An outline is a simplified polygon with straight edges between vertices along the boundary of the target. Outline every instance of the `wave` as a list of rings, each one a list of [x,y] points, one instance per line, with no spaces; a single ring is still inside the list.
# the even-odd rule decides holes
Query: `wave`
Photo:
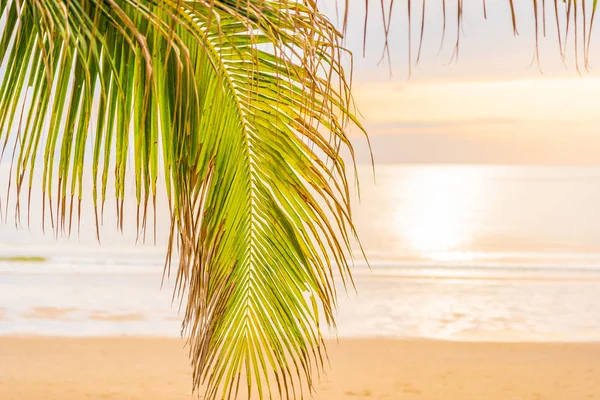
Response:
[[[383,254],[369,255],[369,262],[359,258],[353,261],[351,270],[355,276],[410,278],[477,279],[527,279],[532,278],[561,279],[600,278],[600,253],[580,253],[558,252],[554,253],[532,252],[456,252],[452,253],[438,253],[427,259],[409,258],[385,258]],[[138,251],[53,253],[47,254],[16,254],[0,257],[0,274],[43,274],[107,275],[112,274],[131,275],[162,275],[165,264],[164,255],[159,251]],[[174,258],[172,262],[172,270],[177,269],[178,259]]]

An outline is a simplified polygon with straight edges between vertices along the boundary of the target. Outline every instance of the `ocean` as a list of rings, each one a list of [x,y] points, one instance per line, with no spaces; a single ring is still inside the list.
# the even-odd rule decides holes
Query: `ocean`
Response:
[[[354,195],[354,221],[369,264],[357,250],[352,271],[357,289],[338,287],[337,329],[325,332],[329,336],[419,338],[470,341],[600,341],[600,168],[430,165],[378,165],[374,174],[370,166],[359,166],[360,200]],[[91,208],[84,209],[78,233],[75,226],[70,238],[41,234],[39,199],[33,199],[30,227],[22,216],[21,227],[16,229],[12,211],[2,198],[2,214],[8,220],[0,226],[0,334],[94,336],[117,335],[176,336],[180,334],[179,302],[172,299],[173,285],[169,278],[162,282],[167,227],[159,203],[158,245],[135,243],[135,206],[127,207],[124,234],[114,231],[114,216],[108,211],[100,245],[96,241]]]

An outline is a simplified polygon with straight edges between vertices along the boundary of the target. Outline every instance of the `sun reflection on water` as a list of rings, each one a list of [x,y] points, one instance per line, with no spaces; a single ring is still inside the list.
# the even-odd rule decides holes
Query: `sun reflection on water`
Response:
[[[448,168],[434,167],[413,170],[408,178],[398,188],[397,198],[401,199],[402,204],[398,206],[394,216],[397,232],[406,246],[419,257],[433,260],[454,261],[470,259],[469,252],[465,251],[479,222],[473,219],[473,210],[483,205],[482,201],[485,197],[486,186],[482,175],[478,170],[458,167]]]

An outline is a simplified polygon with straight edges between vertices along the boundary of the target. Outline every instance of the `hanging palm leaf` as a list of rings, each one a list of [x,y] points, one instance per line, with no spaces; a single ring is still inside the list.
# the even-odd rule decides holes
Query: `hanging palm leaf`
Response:
[[[332,323],[334,303],[333,269],[347,275],[348,233],[352,233],[345,165],[339,154],[340,145],[350,147],[343,126],[353,118],[348,85],[341,64],[340,36],[332,24],[317,12],[314,2],[162,1],[93,0],[80,1],[1,1],[2,19],[0,57],[5,68],[0,81],[0,125],[4,147],[15,134],[14,163],[17,191],[31,190],[32,177],[41,159],[43,182],[42,191],[54,230],[70,231],[81,201],[85,164],[92,162],[93,198],[98,220],[106,198],[108,176],[114,167],[117,198],[118,224],[122,228],[126,168],[134,168],[139,230],[144,231],[149,202],[155,200],[158,175],[163,173],[173,216],[168,259],[178,250],[177,288],[187,301],[184,319],[194,371],[194,386],[205,384],[207,398],[237,397],[242,373],[246,384],[240,391],[300,397],[300,379],[311,385],[313,370],[322,367],[324,351],[317,310],[321,306],[327,323]],[[271,371],[278,387],[268,386]]]
[[[532,21],[526,21],[533,29],[535,40],[535,62],[540,63],[539,45],[542,38],[547,37],[547,24],[554,24],[556,28],[556,39],[560,56],[566,62],[567,43],[572,42],[573,61],[578,72],[582,63],[585,69],[589,69],[590,47],[598,0],[528,0],[524,1],[504,0],[500,2],[505,5],[510,19],[506,20],[510,25],[515,36],[519,35],[517,9],[520,9],[522,15],[532,15]],[[461,35],[463,31],[463,22],[465,7],[479,9],[483,18],[487,19],[489,14],[487,0],[472,1],[456,0],[406,0],[402,1],[392,0],[383,0],[371,3],[367,0],[359,4],[350,0],[344,0],[343,28],[346,28],[349,20],[349,11],[364,4],[365,21],[363,26],[364,36],[363,55],[367,42],[367,21],[370,8],[376,7],[381,15],[385,40],[382,46],[384,57],[389,55],[390,35],[390,29],[392,14],[404,13],[408,21],[408,27],[406,34],[408,41],[408,50],[407,57],[409,70],[419,62],[425,32],[432,23],[426,24],[426,9],[439,11],[441,19],[438,20],[442,28],[442,46],[446,36],[448,19],[456,19],[452,60],[458,59]],[[414,25],[418,31],[418,36],[413,36]],[[418,57],[413,58],[413,53],[416,48]],[[522,13],[526,7],[527,14]]]

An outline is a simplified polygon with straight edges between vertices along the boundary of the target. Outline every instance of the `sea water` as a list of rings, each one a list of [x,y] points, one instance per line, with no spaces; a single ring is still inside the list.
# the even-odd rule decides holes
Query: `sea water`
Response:
[[[372,170],[370,166],[359,166],[360,198],[353,196],[354,220],[367,261],[356,246],[353,272],[355,287],[344,288],[338,281],[337,330],[325,330],[328,336],[425,338],[478,341],[600,341],[600,168],[427,165],[381,165]],[[14,214],[2,203],[7,221],[0,227],[0,326],[0,334],[73,335],[128,335],[179,336],[181,328],[179,299],[173,297],[173,276],[163,278],[165,244],[168,227],[160,202],[156,246],[152,244],[153,232],[148,232],[145,245],[134,233],[136,205],[126,208],[124,234],[114,232],[115,215],[108,211],[99,246],[96,238],[93,209],[85,207],[80,221],[76,217],[70,239],[52,236],[48,217],[44,235],[34,214],[41,209],[40,199],[33,199],[30,226],[22,216],[20,229],[15,228]],[[33,261],[14,257],[42,257]]]

